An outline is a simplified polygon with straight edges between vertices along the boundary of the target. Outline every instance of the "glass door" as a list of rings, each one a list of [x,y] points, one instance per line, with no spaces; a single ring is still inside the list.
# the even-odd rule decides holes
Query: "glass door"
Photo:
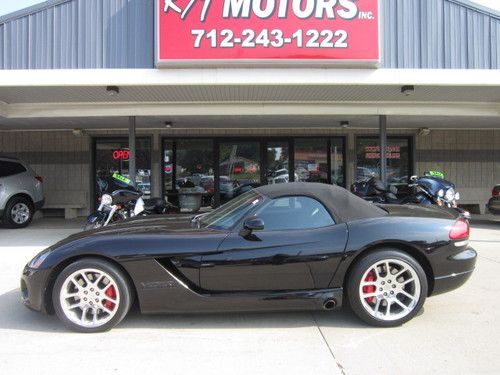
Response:
[[[265,167],[266,183],[269,184],[286,183],[294,181],[294,176],[290,172],[290,147],[288,141],[272,141],[266,142],[265,149],[266,158],[265,160],[266,164]]]
[[[260,142],[256,141],[224,141],[219,143],[219,147],[218,160],[219,164],[218,169],[218,176],[219,182],[218,186],[219,194],[219,203],[223,204],[241,194],[261,184],[261,153]]]
[[[395,186],[398,190],[398,195],[403,196],[408,193],[408,188],[409,178],[412,173],[412,146],[411,138],[407,137],[392,137],[388,137],[386,153],[387,161],[387,184]],[[380,178],[380,149],[378,137],[357,137],[356,142],[356,154],[357,158],[356,177],[356,182],[365,181],[373,177]]]
[[[93,175],[95,183],[95,192],[96,198],[101,195],[105,180],[111,177],[114,172],[129,178],[129,151],[127,138],[118,138],[114,139],[108,138],[99,138],[95,140],[94,154],[95,166]],[[136,186],[144,193],[144,197],[148,198],[151,194],[151,143],[150,139],[144,138],[138,138],[136,141]]]
[[[295,157],[294,159],[296,180],[302,182],[313,182],[328,183],[328,163],[327,140],[323,139],[295,139]]]

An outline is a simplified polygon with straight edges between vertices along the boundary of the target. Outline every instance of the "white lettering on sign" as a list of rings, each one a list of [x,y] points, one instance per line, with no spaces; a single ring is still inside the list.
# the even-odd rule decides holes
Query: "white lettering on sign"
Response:
[[[335,19],[337,16],[346,20],[352,20],[358,16],[358,7],[354,0],[225,0],[223,8],[223,18],[250,18],[252,12],[257,17],[263,19],[269,18],[277,11],[278,17],[283,19],[288,17],[288,12],[289,4],[291,3],[293,12],[296,17],[302,19],[307,19],[313,17],[320,19]]]
[[[359,61],[364,64],[375,64],[380,61],[379,40],[379,0],[157,0],[158,64],[177,64],[183,61],[195,61],[209,60],[217,64],[224,61],[267,60],[274,62],[281,60],[296,60],[302,63],[309,60],[320,61],[327,63]]]
[[[164,11],[166,13],[170,12],[169,11],[169,9],[171,9],[176,12],[180,14],[182,13],[182,11],[175,3],[176,0],[165,0]]]
[[[351,20],[357,17],[358,13],[358,8],[356,4],[351,0],[340,0],[340,5],[344,8],[338,11],[338,15],[342,18],[346,20]]]
[[[252,3],[252,8],[255,15],[260,18],[264,19],[269,18],[274,11],[274,7],[272,1],[264,0],[254,0]],[[265,8],[262,7],[262,3],[265,2]]]

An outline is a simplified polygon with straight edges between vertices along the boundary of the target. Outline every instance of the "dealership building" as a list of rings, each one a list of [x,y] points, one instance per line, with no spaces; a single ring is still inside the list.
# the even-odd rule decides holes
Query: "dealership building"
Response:
[[[359,0],[355,1],[237,0],[52,0],[0,18],[0,153],[21,158],[44,178],[47,214],[85,215],[95,207],[98,181],[114,171],[133,178],[146,195],[164,196],[175,203],[181,182],[188,180],[213,193],[216,205],[222,193],[241,184],[310,181],[345,186],[377,174],[404,193],[410,176],[434,169],[443,172],[461,194],[460,203],[482,214],[494,184],[500,183],[500,13],[465,0]]]

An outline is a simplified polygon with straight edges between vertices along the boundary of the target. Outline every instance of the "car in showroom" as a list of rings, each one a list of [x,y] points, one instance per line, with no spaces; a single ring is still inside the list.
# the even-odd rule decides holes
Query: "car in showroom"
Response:
[[[39,253],[24,268],[21,280],[22,299],[27,307],[46,313],[54,313],[71,329],[82,332],[98,332],[110,329],[121,321],[135,302],[143,313],[173,313],[302,310],[334,310],[340,308],[346,298],[357,317],[372,325],[384,327],[398,326],[412,319],[421,309],[427,297],[455,289],[467,281],[474,269],[477,255],[469,245],[469,224],[454,211],[434,206],[378,206],[365,201],[340,187],[323,184],[301,182],[261,186],[245,193],[213,211],[190,218],[153,216],[126,220],[106,228],[75,234]]]
[[[12,228],[24,228],[30,224],[36,211],[42,208],[45,201],[43,191],[43,178],[35,173],[28,164],[19,159],[0,155],[0,219],[5,227]]]
[[[492,196],[489,200],[487,206],[489,210],[492,214],[499,215],[500,215],[500,184],[497,184],[492,190]]]

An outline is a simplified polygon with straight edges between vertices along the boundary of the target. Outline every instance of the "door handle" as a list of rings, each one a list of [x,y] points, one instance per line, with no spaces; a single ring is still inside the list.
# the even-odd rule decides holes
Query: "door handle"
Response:
[[[204,262],[206,263],[201,263],[200,268],[213,268],[215,265],[215,263],[211,262]]]

